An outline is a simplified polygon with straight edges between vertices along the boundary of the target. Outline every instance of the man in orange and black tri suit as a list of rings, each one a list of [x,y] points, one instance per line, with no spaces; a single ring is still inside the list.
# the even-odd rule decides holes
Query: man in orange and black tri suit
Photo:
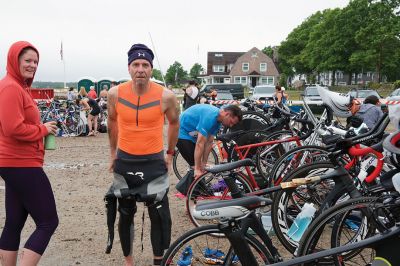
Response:
[[[171,221],[167,194],[169,186],[168,173],[177,140],[179,125],[177,107],[177,100],[173,92],[151,81],[154,53],[146,46],[142,44],[134,44],[128,52],[128,70],[131,76],[132,80],[111,88],[108,94],[108,129],[110,145],[111,159],[110,171],[114,173],[114,181],[107,195],[113,195],[118,198],[119,224],[119,232],[123,253],[125,257],[125,265],[133,265],[132,249],[133,243],[133,220],[136,209],[136,201],[144,202],[148,208],[149,215],[151,222],[151,240],[154,257],[154,265],[159,265],[165,249],[169,248],[171,233]],[[108,223],[115,218],[115,199],[106,196]],[[166,157],[164,155],[163,135],[164,117],[168,118],[168,142]],[[129,194],[123,194],[129,190]]]

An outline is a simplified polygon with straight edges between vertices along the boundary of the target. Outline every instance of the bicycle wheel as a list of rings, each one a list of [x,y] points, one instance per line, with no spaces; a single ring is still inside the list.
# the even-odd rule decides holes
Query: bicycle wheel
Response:
[[[78,136],[78,131],[79,123],[81,118],[78,116],[72,115],[68,115],[65,119],[65,124],[67,131],[68,129],[68,134],[70,134],[74,136]]]
[[[275,234],[279,240],[289,252],[294,253],[299,243],[289,237],[288,232],[293,223],[305,203],[313,203],[314,207],[318,209],[328,193],[333,189],[335,183],[331,180],[325,180],[322,182],[305,185],[292,189],[281,190],[274,195],[274,200],[271,209],[271,218]],[[295,178],[301,178],[310,176],[326,174],[332,171],[334,167],[330,162],[323,162],[312,165],[302,166],[284,179],[281,182],[288,182]]]
[[[178,149],[175,150],[175,155],[173,156],[173,160],[172,164],[175,175],[179,180],[187,173],[190,168],[188,164],[184,159],[180,153]],[[213,147],[209,155],[207,164],[210,165],[215,165],[219,164],[219,158],[217,153]]]
[[[240,130],[248,131],[249,130],[255,130],[259,129],[261,130],[271,125],[271,122],[269,118],[261,113],[253,111],[243,111],[242,114],[242,121],[230,128],[224,127],[223,129],[223,133],[232,132]],[[235,142],[240,143],[241,143],[241,139],[240,138]]]
[[[86,129],[86,125],[85,125],[83,120],[80,116],[78,122],[76,129],[76,133],[75,131],[76,136],[81,136],[84,132]]]
[[[275,185],[279,184],[285,176],[287,176],[293,171],[303,165],[308,165],[316,162],[327,161],[328,159],[327,155],[328,153],[324,147],[307,145],[308,146],[303,146],[294,148],[287,152],[278,159],[273,166],[272,170],[270,172],[270,178],[272,178]]]
[[[193,265],[242,265],[235,254],[228,239],[224,237],[216,237],[212,235],[222,234],[217,225],[209,225],[193,229],[180,237],[170,246],[165,255],[161,264],[165,266],[170,265]],[[270,252],[254,237],[246,233],[245,239],[251,250],[259,265],[264,265],[272,263],[267,259],[271,257]],[[182,262],[188,262],[185,264]]]
[[[222,175],[214,175],[210,173],[206,173],[193,181],[187,193],[186,202],[186,206],[187,212],[192,223],[197,227],[207,224],[214,224],[218,223],[218,220],[199,220],[193,216],[193,212],[197,204],[201,202],[209,202],[223,200],[228,200],[232,198],[230,192],[223,179]],[[242,192],[247,193],[253,191],[253,187],[249,182],[247,177],[242,173],[236,173],[235,178],[236,184]]]
[[[259,147],[256,152],[256,164],[258,173],[266,180],[271,184],[271,180],[270,175],[273,167],[277,160],[287,152],[297,147],[297,143],[293,141],[291,142],[286,142],[268,145]],[[268,135],[267,137],[263,138],[261,142],[267,142],[276,140],[280,140],[294,136],[293,132],[284,130],[285,131],[278,131]]]
[[[328,209],[312,222],[304,234],[300,243],[298,250],[298,255],[301,256],[320,251],[336,247],[365,239],[375,234],[376,231],[371,210],[371,204],[378,206],[376,197],[360,197],[362,198],[351,199]],[[374,259],[374,250],[370,248],[355,250],[329,257],[320,259],[308,265],[335,265],[368,265]]]

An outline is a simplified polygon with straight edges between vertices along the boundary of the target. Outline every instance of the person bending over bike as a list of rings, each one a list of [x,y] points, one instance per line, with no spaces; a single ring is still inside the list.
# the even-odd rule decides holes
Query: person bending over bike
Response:
[[[242,117],[242,111],[238,106],[232,105],[223,106],[219,110],[216,106],[200,104],[202,105],[194,105],[183,112],[180,117],[180,126],[177,147],[185,160],[194,170],[194,176],[197,177],[201,175],[204,171],[208,156],[212,148],[214,137],[217,133],[221,125],[228,127],[232,127],[241,121]]]

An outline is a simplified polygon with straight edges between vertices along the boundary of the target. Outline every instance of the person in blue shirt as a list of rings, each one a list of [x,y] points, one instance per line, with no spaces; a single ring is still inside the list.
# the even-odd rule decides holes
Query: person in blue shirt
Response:
[[[212,147],[213,140],[221,125],[227,127],[231,127],[240,122],[242,118],[242,114],[241,110],[238,106],[232,105],[223,106],[220,109],[214,106],[206,104],[198,104],[189,108],[182,113],[180,117],[180,126],[177,147],[179,151],[187,162],[194,170],[195,177],[196,177],[202,174]]]

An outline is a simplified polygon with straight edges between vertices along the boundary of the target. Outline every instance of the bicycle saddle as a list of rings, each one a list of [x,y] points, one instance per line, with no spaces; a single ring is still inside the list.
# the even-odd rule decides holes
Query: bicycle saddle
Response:
[[[216,165],[210,168],[206,168],[206,172],[207,171],[214,174],[222,172],[230,171],[237,168],[245,166],[254,166],[254,162],[250,159],[244,159],[242,160],[233,162],[222,164]]]
[[[228,217],[235,218],[242,217],[248,214],[250,210],[263,206],[272,204],[272,200],[263,197],[255,196],[246,196],[246,197],[234,199],[209,202],[201,203],[197,204],[193,213],[194,217],[198,219],[209,219],[224,218]]]

